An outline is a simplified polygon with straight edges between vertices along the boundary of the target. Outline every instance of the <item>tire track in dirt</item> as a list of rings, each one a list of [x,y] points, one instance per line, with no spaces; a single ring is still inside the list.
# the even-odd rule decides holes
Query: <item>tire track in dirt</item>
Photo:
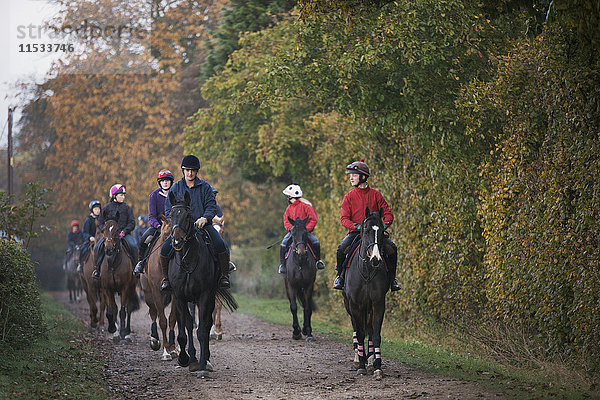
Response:
[[[187,369],[178,367],[176,360],[170,362],[160,361],[162,350],[155,352],[149,348],[150,319],[146,305],[142,300],[141,310],[133,314],[131,320],[134,342],[126,345],[113,344],[111,333],[89,330],[107,358],[104,368],[104,375],[113,399],[194,399],[206,397],[216,399],[479,399],[501,399],[504,395],[491,392],[472,383],[457,379],[437,376],[416,370],[384,358],[383,364],[384,378],[378,382],[370,376],[356,376],[352,366],[352,346],[332,341],[315,333],[315,342],[294,341],[291,337],[291,328],[267,323],[243,314],[223,312],[223,341],[211,341],[211,361],[215,369],[212,379],[201,379]],[[86,300],[70,305],[67,293],[52,293],[55,298],[88,325],[88,308]]]

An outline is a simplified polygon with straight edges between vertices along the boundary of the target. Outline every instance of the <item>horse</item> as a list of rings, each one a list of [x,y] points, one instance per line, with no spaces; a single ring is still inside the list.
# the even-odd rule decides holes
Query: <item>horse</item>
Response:
[[[90,324],[91,328],[104,327],[104,320],[105,304],[100,292],[100,282],[92,278],[92,274],[95,269],[95,259],[94,246],[102,236],[102,232],[98,229],[97,230],[94,242],[90,243],[89,256],[83,262],[83,271],[81,275],[81,279],[83,288],[86,293],[86,298],[89,306]],[[98,310],[100,311],[98,315]]]
[[[308,245],[308,233],[306,227],[309,218],[302,219],[298,218],[294,220],[288,217],[289,222],[292,224],[291,232],[292,240],[289,255],[286,260],[286,273],[284,276],[285,286],[288,299],[290,303],[290,309],[293,319],[293,330],[292,339],[299,340],[305,334],[307,343],[313,341],[311,322],[312,311],[316,308],[313,299],[314,284],[316,277],[316,258],[312,251]],[[303,308],[303,327],[300,331],[297,313],[297,304],[296,299],[300,300]]]
[[[371,355],[373,358],[373,376],[377,379],[381,379],[383,375],[381,368],[381,331],[385,309],[385,297],[389,287],[389,281],[382,249],[384,227],[382,222],[383,210],[371,213],[367,206],[365,216],[360,229],[360,243],[356,256],[351,259],[345,275],[345,281],[342,293],[346,310],[350,316],[354,332],[353,340],[356,354],[358,356],[357,375],[363,375],[367,374],[366,365],[367,360]],[[364,340],[367,333],[369,337],[368,353],[364,348]]]
[[[70,303],[77,302],[81,294],[81,285],[80,276],[77,271],[77,267],[80,261],[81,249],[81,245],[76,245],[69,254],[66,261],[65,266],[66,275],[67,279],[67,286],[69,293],[69,299]]]
[[[120,340],[121,345],[127,343],[130,339],[131,330],[130,325],[131,313],[139,309],[139,299],[136,290],[136,285],[137,279],[132,275],[133,267],[131,259],[126,255],[122,241],[119,235],[120,230],[116,221],[111,219],[106,222],[103,231],[104,237],[105,253],[106,255],[101,265],[101,277],[100,281],[102,297],[107,307],[106,315],[109,324],[108,328],[108,332],[114,334],[114,341]],[[121,306],[119,312],[120,322],[118,335],[116,326],[117,306],[114,295],[115,293],[119,293]],[[118,214],[114,219],[118,219]]]
[[[148,250],[147,273],[141,275],[140,279],[144,295],[144,299],[149,308],[149,311],[152,322],[151,329],[150,346],[152,350],[156,351],[161,348],[156,321],[158,317],[163,339],[162,343],[163,353],[160,360],[167,361],[172,360],[173,356],[177,354],[175,347],[175,335],[174,331],[176,321],[175,310],[172,306],[167,320],[165,313],[165,309],[172,299],[170,295],[163,295],[160,291],[161,281],[163,277],[159,261],[160,248],[170,233],[170,227],[169,223],[165,217],[161,214],[162,223],[159,236]],[[167,336],[167,322],[169,328],[169,332]]]
[[[237,305],[229,290],[219,287],[220,271],[215,264],[211,251],[205,242],[201,231],[196,232],[190,208],[190,194],[186,191],[183,200],[178,201],[173,193],[169,192],[169,201],[173,205],[171,211],[171,232],[172,244],[176,255],[170,260],[169,269],[169,279],[171,283],[176,311],[178,330],[177,340],[180,347],[180,352],[178,358],[178,364],[183,367],[189,367],[189,371],[198,371],[198,377],[210,377],[207,363],[210,359],[209,340],[209,332],[212,325],[212,313],[214,309],[217,293],[231,310],[236,309]],[[196,359],[196,351],[193,341],[193,320],[188,307],[189,302],[194,303],[198,308],[197,336],[200,347],[200,359]]]

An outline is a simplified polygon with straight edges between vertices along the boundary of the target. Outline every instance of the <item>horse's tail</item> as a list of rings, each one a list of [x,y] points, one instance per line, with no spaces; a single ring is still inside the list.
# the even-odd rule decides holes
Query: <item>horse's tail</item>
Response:
[[[238,304],[231,292],[228,288],[224,288],[220,287],[217,290],[217,294],[216,294],[218,298],[225,307],[230,311],[234,311],[238,308]]]
[[[163,294],[163,306],[167,307],[166,306],[171,302],[171,295],[170,293],[167,293]]]
[[[301,289],[297,291],[297,296],[300,301],[303,308],[306,308],[306,301],[305,297],[304,290],[303,288],[299,288]],[[315,302],[314,301],[312,297],[310,300],[311,304],[310,305],[312,310],[315,311],[316,311],[317,307]]]

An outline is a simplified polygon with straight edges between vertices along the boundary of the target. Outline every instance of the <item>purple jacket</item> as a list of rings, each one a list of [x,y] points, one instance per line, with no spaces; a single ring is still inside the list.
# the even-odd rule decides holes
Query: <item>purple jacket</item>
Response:
[[[162,195],[160,187],[150,194],[149,199],[148,213],[149,221],[150,225],[158,229],[162,223],[160,219],[160,214],[165,215],[165,208],[166,196]]]

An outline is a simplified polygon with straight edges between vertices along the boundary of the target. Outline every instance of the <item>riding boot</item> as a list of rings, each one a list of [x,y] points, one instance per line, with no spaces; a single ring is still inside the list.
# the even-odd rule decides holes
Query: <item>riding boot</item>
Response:
[[[280,246],[280,263],[278,271],[278,273],[283,274],[287,273],[286,272],[285,258],[286,252],[286,248],[282,246]]]
[[[225,251],[217,254],[217,260],[220,268],[221,274],[219,285],[222,288],[229,288],[230,286],[229,276],[230,266],[229,264],[230,260],[230,255],[229,251]]]
[[[391,266],[390,267],[390,289],[392,292],[399,291],[401,288],[397,281],[396,276],[396,265],[391,260],[390,262]]]
[[[98,280],[101,278],[100,273],[101,265],[103,261],[104,257],[104,248],[103,243],[101,243],[98,248],[98,254],[97,254],[95,270],[92,273],[92,278]]]
[[[148,245],[147,243],[143,242],[139,244],[139,253],[138,262],[135,267],[133,273],[135,275],[142,274],[144,273],[145,265],[145,261],[144,256],[146,252]]]
[[[320,248],[320,244],[321,243],[317,242],[315,243],[311,243],[311,247],[312,246],[314,251],[314,255],[316,259],[316,267],[319,271],[325,269],[325,265],[321,259]]]
[[[337,262],[336,269],[337,273],[333,286],[333,288],[338,290],[342,290],[344,285],[343,264],[346,257],[345,253],[342,251],[338,249],[338,250],[336,254]]]
[[[161,283],[160,291],[163,292],[168,292],[172,290],[168,277],[169,259],[168,257],[165,257],[161,254],[159,257],[159,264],[161,268],[164,277]]]

